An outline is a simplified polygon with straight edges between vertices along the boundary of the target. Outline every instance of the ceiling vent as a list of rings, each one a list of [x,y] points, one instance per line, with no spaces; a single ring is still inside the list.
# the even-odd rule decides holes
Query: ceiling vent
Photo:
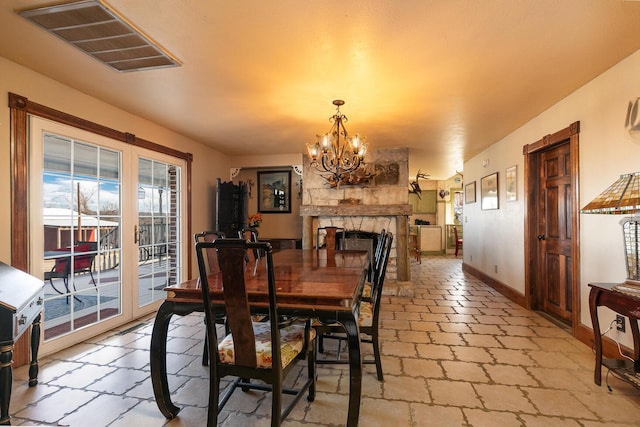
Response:
[[[181,66],[180,62],[146,36],[100,0],[86,0],[47,7],[19,11],[18,14],[49,32],[71,44],[94,58],[120,72],[138,71],[159,68]]]

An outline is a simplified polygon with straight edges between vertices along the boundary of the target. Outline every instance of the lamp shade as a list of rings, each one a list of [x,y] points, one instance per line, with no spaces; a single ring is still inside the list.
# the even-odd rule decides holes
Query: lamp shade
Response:
[[[632,214],[640,212],[640,172],[623,175],[582,209],[581,213],[608,214]],[[621,221],[625,251],[625,260],[627,268],[627,278],[623,285],[613,287],[614,289],[640,296],[640,218],[635,216],[625,218]]]
[[[621,175],[620,178],[611,185],[589,203],[582,208],[581,212],[588,214],[631,214],[636,212],[640,212],[640,172]]]

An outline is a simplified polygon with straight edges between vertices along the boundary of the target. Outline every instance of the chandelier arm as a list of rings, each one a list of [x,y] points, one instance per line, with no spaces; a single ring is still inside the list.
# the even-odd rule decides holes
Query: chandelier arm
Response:
[[[334,167],[334,166],[331,161],[328,160],[326,155],[323,155],[321,159],[321,164],[323,169],[328,172],[332,172],[332,170]]]

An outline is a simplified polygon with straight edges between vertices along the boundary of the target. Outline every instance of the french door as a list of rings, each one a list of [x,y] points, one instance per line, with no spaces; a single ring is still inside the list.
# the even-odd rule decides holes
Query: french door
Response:
[[[45,283],[44,319],[43,326],[43,353],[61,349],[153,311],[165,296],[164,287],[183,280],[185,244],[182,213],[184,200],[182,188],[184,166],[182,160],[129,145],[58,123],[32,117],[30,123],[30,222],[32,273],[40,274]]]

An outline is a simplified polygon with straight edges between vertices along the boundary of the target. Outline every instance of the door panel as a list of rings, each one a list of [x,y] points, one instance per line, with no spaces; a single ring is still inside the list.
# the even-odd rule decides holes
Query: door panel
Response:
[[[180,178],[181,168],[177,165],[143,157],[138,157],[138,222],[137,235],[138,245],[138,307],[164,299],[166,294],[163,290],[166,286],[177,284],[181,275],[181,260],[179,248],[181,247],[181,224],[182,220],[180,207],[181,193]]]
[[[564,143],[541,154],[540,200],[539,213],[540,221],[538,233],[541,237],[539,241],[539,259],[542,261],[540,283],[540,300],[542,304],[542,309],[569,323],[572,319],[572,281],[571,238],[572,186],[570,148],[569,143]]]
[[[45,288],[44,315],[43,321],[45,341],[70,333],[121,314],[121,265],[107,261],[121,258],[121,248],[118,243],[121,218],[119,207],[121,181],[121,152],[50,132],[43,132],[42,137],[42,192],[43,248],[40,256],[43,261]]]

